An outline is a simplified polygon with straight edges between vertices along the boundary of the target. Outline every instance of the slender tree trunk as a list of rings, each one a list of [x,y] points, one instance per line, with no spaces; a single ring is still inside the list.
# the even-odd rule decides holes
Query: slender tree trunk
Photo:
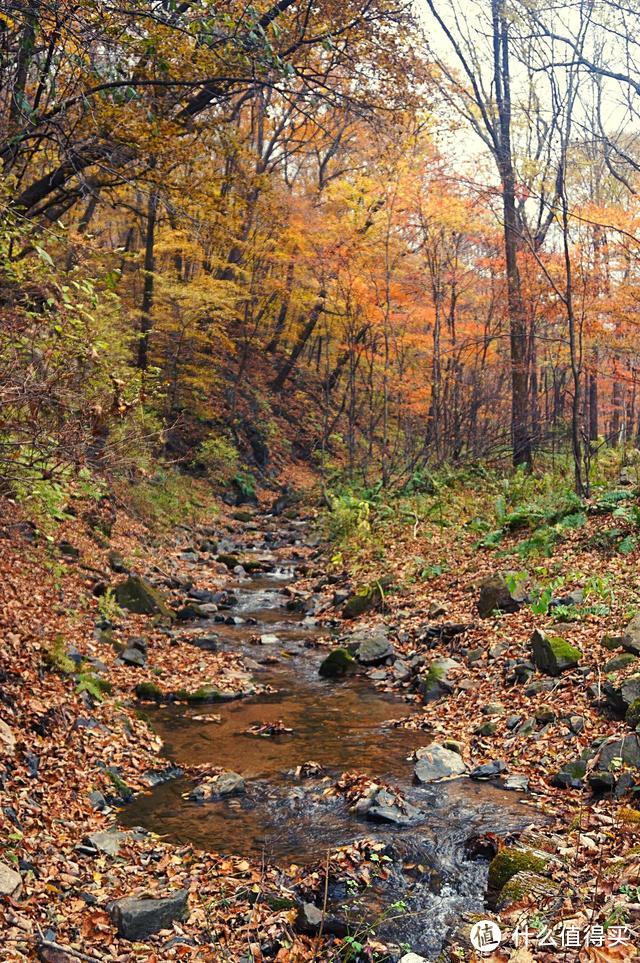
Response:
[[[317,301],[312,309],[307,323],[300,334],[289,356],[282,366],[276,377],[272,382],[272,386],[275,391],[280,391],[289,377],[293,370],[309,339],[313,333],[319,319],[323,312],[326,296],[326,290],[323,288],[319,293]]]
[[[294,279],[295,269],[295,263],[292,257],[288,265],[284,293],[272,337],[268,343],[265,350],[271,353],[275,352],[279,344],[287,320]]]
[[[494,79],[499,120],[498,165],[502,185],[503,203],[503,225],[510,335],[510,345],[512,396],[511,427],[514,465],[532,466],[532,450],[529,419],[529,392],[527,364],[527,330],[517,255],[520,239],[519,223],[516,206],[515,181],[511,143],[511,104],[508,25],[502,0],[492,0],[494,64]]]
[[[147,215],[145,246],[143,298],[142,299],[140,337],[138,347],[137,367],[144,372],[148,366],[149,336],[152,326],[152,318],[154,287],[154,276],[155,260],[154,251],[158,198],[157,190],[152,189],[149,195]]]

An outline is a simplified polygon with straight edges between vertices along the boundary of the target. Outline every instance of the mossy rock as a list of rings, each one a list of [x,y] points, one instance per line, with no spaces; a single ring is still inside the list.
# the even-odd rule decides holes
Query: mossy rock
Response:
[[[419,690],[425,702],[440,698],[449,694],[452,690],[452,685],[448,680],[448,671],[459,667],[459,663],[452,659],[442,658],[431,663],[426,674],[420,679],[419,686]]]
[[[182,690],[174,694],[179,701],[186,701],[193,704],[226,702],[231,701],[236,698],[236,694],[222,690],[212,684],[204,684],[192,691]]]
[[[446,739],[441,742],[443,747],[444,748],[457,753],[462,756],[462,744],[456,740],[452,739]]]
[[[551,676],[558,676],[563,672],[578,665],[582,656],[581,651],[559,636],[551,636],[539,630],[535,630],[531,638],[531,643],[533,660],[539,670]]]
[[[628,667],[630,665],[637,662],[637,656],[630,653],[622,653],[622,654],[615,656],[606,663],[603,668],[603,672],[606,674],[617,672]]]
[[[640,699],[637,699],[631,703],[626,711],[625,720],[632,729],[637,729],[638,725],[640,725]]]
[[[147,681],[136,684],[135,693],[138,699],[145,701],[160,702],[165,701],[165,696],[159,686],[152,682]]]
[[[342,612],[343,619],[354,619],[367,612],[380,609],[384,601],[384,590],[392,584],[392,580],[388,576],[363,586],[359,589],[347,599]]]
[[[339,647],[334,649],[328,654],[319,667],[319,674],[322,678],[333,679],[340,678],[355,670],[357,664],[350,652],[345,647]]]
[[[499,895],[498,904],[501,908],[510,903],[519,901],[528,896],[544,897],[556,894],[560,886],[554,881],[543,876],[538,873],[524,870],[517,872],[503,887]]]
[[[107,770],[107,774],[117,794],[121,799],[126,800],[130,799],[134,795],[133,791],[122,778],[119,774],[109,767]]]
[[[174,615],[161,592],[140,576],[130,574],[128,578],[118,584],[115,589],[115,598],[118,605],[136,614],[159,615],[164,619],[172,620]]]
[[[498,728],[498,724],[493,721],[488,721],[477,727],[474,731],[475,734],[479,736],[484,737],[490,736],[495,734]]]
[[[512,847],[506,847],[498,852],[489,866],[488,881],[489,890],[499,894],[507,882],[520,873],[525,872],[543,874],[548,862],[548,858],[541,854],[529,850]]]
[[[623,641],[623,637],[619,635],[605,634],[601,641],[602,646],[610,651],[614,651],[620,648]]]
[[[217,561],[227,567],[231,571],[241,564],[239,557],[229,554],[219,554],[217,557]]]
[[[244,510],[239,510],[233,512],[231,517],[235,520],[242,522],[247,523],[254,521],[255,515],[253,512]]]

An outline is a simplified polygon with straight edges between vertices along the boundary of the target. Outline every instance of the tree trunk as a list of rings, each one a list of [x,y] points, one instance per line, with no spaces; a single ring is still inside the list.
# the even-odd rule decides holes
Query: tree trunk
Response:
[[[147,216],[144,267],[144,282],[141,315],[140,340],[139,339],[137,365],[140,370],[145,371],[148,366],[149,333],[152,327],[152,319],[154,284],[154,275],[155,259],[154,254],[155,232],[157,213],[158,195],[156,190],[152,189],[149,196]]]

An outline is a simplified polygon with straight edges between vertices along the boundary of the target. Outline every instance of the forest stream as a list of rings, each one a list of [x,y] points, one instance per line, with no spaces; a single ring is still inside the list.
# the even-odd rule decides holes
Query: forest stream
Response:
[[[316,642],[328,632],[311,617],[288,609],[285,587],[296,579],[296,548],[292,545],[289,558],[273,555],[272,545],[261,541],[250,549],[271,566],[270,571],[232,577],[227,586],[237,624],[202,623],[206,644],[242,653],[259,683],[270,691],[212,706],[175,705],[144,710],[147,717],[164,742],[164,754],[177,767],[204,763],[241,773],[247,792],[209,804],[188,800],[194,779],[178,776],[137,797],[122,812],[120,821],[127,826],[141,826],[169,839],[209,851],[257,856],[280,865],[303,864],[322,859],[329,850],[366,838],[385,842],[391,857],[389,878],[375,880],[365,893],[352,894],[347,886],[330,887],[328,910],[345,921],[351,931],[374,925],[379,937],[396,944],[406,944],[429,959],[435,958],[463,913],[481,912],[485,902],[487,861],[466,858],[466,841],[489,832],[505,836],[530,824],[535,817],[519,795],[492,784],[463,778],[426,786],[414,785],[411,751],[430,742],[427,732],[394,727],[393,720],[407,715],[408,707],[399,697],[378,692],[367,675],[353,675],[341,681],[321,679],[317,670],[327,650]],[[354,815],[342,797],[325,793],[343,771],[358,771],[399,787],[406,799],[422,813],[420,820],[407,826],[367,821]],[[269,738],[246,734],[249,727],[279,720],[292,732]],[[325,770],[314,778],[296,779],[295,769],[312,760]],[[256,644],[260,634],[278,639]],[[294,531],[288,538],[299,543],[301,535]]]

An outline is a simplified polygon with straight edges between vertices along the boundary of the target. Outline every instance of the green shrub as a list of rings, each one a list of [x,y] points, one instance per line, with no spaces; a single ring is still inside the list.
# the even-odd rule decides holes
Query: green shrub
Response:
[[[220,435],[208,437],[199,447],[194,463],[196,467],[203,466],[210,480],[219,486],[229,484],[238,473],[240,462],[238,451],[228,439]]]

